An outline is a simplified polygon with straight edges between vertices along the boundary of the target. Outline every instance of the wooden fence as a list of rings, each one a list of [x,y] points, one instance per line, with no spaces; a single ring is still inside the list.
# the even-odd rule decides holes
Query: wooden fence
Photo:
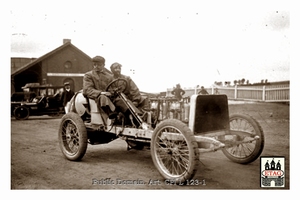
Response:
[[[207,91],[211,94],[226,94],[228,98],[228,99],[241,100],[250,100],[268,102],[289,102],[290,100],[290,86],[288,82],[287,84],[275,85],[252,86],[242,86],[244,85],[238,86],[239,85],[228,87],[217,87],[215,86],[211,88],[207,88]]]
[[[209,94],[226,94],[229,100],[248,100],[252,101],[273,102],[290,102],[290,81],[285,81],[281,83],[273,83],[265,85],[245,85],[227,86],[229,87],[215,85],[209,88],[205,88]],[[182,88],[186,91],[184,97],[192,96],[190,95],[197,94],[200,90],[200,88]],[[171,93],[172,89],[168,88],[165,96],[173,96]]]

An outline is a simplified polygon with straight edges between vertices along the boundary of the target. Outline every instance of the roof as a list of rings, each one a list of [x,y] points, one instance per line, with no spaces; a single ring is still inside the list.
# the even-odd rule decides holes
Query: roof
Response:
[[[22,87],[22,89],[29,88],[61,88],[59,87],[63,88],[64,87],[63,85],[59,86],[54,86],[50,84],[47,84],[41,85],[38,83],[27,83],[26,85]]]
[[[74,48],[80,52],[84,55],[89,59],[91,59],[91,57],[90,57],[82,51],[75,46],[69,41],[70,42],[67,42],[50,52],[42,56],[19,68],[14,71],[11,71],[11,76],[14,76],[28,69],[38,63],[52,55],[61,50],[65,48],[70,46]]]

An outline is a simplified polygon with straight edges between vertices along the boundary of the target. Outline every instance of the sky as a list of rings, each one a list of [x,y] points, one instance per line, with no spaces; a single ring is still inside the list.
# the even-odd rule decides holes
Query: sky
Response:
[[[249,3],[238,1],[154,1],[113,0],[107,1],[80,1],[80,4],[75,1],[60,1],[56,4],[51,1],[18,1],[11,1],[9,13],[10,20],[11,52],[11,57],[39,57],[61,45],[64,39],[70,39],[73,44],[91,57],[98,55],[105,57],[107,69],[114,61],[122,64],[122,73],[130,76],[142,91],[149,92],[160,92],[173,87],[178,83],[185,88],[193,87],[197,85],[209,87],[216,81],[232,81],[244,78],[251,83],[259,82],[266,79],[270,82],[290,80],[290,13],[288,5],[279,3],[265,4],[261,1],[257,5],[254,0]]]

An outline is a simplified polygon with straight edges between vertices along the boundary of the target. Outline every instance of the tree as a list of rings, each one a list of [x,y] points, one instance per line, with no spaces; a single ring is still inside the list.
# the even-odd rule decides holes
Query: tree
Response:
[[[241,80],[241,84],[244,85],[245,81],[245,79],[243,77]]]
[[[230,84],[231,82],[229,81],[225,81],[225,86],[230,86]]]
[[[216,81],[215,81],[214,84],[220,86],[222,86],[223,85],[221,80],[220,82]]]

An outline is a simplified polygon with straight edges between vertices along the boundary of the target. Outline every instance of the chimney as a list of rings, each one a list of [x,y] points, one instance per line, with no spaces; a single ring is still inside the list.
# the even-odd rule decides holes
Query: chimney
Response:
[[[63,39],[63,44],[70,43],[71,43],[71,39]]]

